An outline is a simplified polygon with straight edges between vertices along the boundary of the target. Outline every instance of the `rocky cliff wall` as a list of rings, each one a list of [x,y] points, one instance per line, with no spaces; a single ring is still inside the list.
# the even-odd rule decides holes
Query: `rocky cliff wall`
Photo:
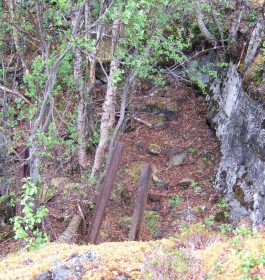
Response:
[[[217,173],[214,186],[217,190],[229,203],[231,207],[231,219],[237,224],[243,217],[251,217],[253,225],[265,224],[265,111],[264,106],[260,100],[254,99],[243,89],[243,79],[237,70],[237,65],[231,65],[211,86],[211,93],[208,97],[209,106],[208,119],[210,124],[215,130],[217,136],[221,143],[221,161]]]

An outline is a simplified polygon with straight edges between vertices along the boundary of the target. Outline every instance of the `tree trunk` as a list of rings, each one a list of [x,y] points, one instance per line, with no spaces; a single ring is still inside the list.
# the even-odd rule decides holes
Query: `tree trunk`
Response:
[[[26,60],[23,52],[23,48],[20,43],[19,40],[18,34],[16,29],[13,25],[12,28],[13,32],[13,36],[17,53],[18,53],[23,67],[23,71],[25,75],[26,74],[28,73],[28,69]],[[16,23],[15,22],[15,20],[14,9],[13,0],[9,0],[9,9],[12,22]]]
[[[7,166],[8,159],[7,144],[5,140],[4,134],[0,131],[0,197],[4,198],[4,199],[0,204],[0,225],[2,220],[8,221],[9,219],[12,215],[12,209],[9,203],[9,199],[8,197],[9,191],[8,170],[8,164]]]
[[[217,45],[217,41],[213,35],[210,32],[207,28],[203,20],[203,17],[202,12],[200,6],[199,0],[195,0],[195,9],[197,21],[199,27],[202,34],[205,39],[209,41],[212,45],[216,46]]]
[[[101,119],[100,134],[100,141],[96,151],[96,153],[92,170],[90,179],[98,177],[98,173],[100,169],[103,159],[103,155],[106,149],[108,141],[109,133],[110,128],[112,128],[115,120],[115,87],[113,84],[113,79],[118,68],[119,64],[115,59],[112,59],[110,67],[110,71],[109,78],[105,100],[103,104],[103,111]],[[114,56],[119,34],[120,23],[120,19],[114,19],[112,30],[112,55]]]
[[[245,58],[244,67],[244,71],[246,71],[249,66],[250,66],[254,59],[258,48],[260,43],[261,43],[262,38],[265,21],[263,17],[261,17],[257,22],[257,23],[252,33],[248,46],[247,53]]]

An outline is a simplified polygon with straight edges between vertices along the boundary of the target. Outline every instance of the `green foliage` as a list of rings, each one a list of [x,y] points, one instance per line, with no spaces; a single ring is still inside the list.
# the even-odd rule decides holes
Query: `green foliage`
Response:
[[[209,215],[209,216],[205,218],[205,221],[206,225],[211,226],[213,226],[215,222],[215,216],[213,215]]]
[[[38,192],[37,188],[28,178],[24,178],[24,183],[22,187],[23,191],[21,202],[23,216],[15,216],[12,220],[16,239],[23,239],[27,241],[27,246],[30,250],[39,248],[45,243],[49,240],[47,234],[39,231],[36,226],[40,224],[43,218],[47,215],[48,211],[46,207],[42,206],[35,210],[35,198]]]
[[[201,188],[198,184],[197,182],[193,181],[191,184],[191,185],[194,189],[196,191],[200,191],[201,189]]]
[[[240,259],[240,268],[243,273],[243,274],[239,276],[238,280],[249,280],[253,279],[258,280],[264,279],[262,269],[260,268],[263,268],[265,263],[265,253],[262,253],[257,256],[254,256],[251,252],[247,251],[247,252],[234,251],[234,253],[238,255]]]
[[[29,97],[37,97],[37,95],[40,91],[44,89],[47,76],[43,72],[43,64],[42,57],[38,56],[33,59],[31,66],[31,70],[32,69],[31,73],[24,75],[23,79],[25,83],[27,86],[26,93],[25,95]]]
[[[168,204],[171,206],[177,206],[181,204],[181,198],[178,196],[173,196],[168,200]]]
[[[146,1],[144,0],[139,1],[132,0],[125,2],[121,2],[117,1],[116,5],[113,10],[107,16],[107,18],[112,20],[119,14],[124,27],[124,32],[125,36],[119,40],[117,51],[117,58],[124,63],[123,68],[125,74],[133,69],[137,71],[140,78],[148,78],[161,83],[160,74],[164,71],[153,66],[162,59],[178,62],[183,62],[184,60],[183,56],[176,51],[176,47],[181,50],[187,47],[188,44],[182,34],[182,28],[178,28],[176,36],[170,35],[163,38],[164,31],[171,21],[171,15],[164,11],[171,9],[175,10],[175,3],[165,0]],[[117,6],[123,6],[121,13]],[[123,74],[119,73],[118,77],[123,78]],[[121,82],[120,78],[114,82]]]
[[[99,144],[100,138],[100,131],[101,130],[97,129],[93,131],[93,135],[88,138],[89,144],[91,145],[95,145]]]
[[[192,148],[188,148],[188,152],[192,154],[196,154],[198,152],[196,150]]]
[[[241,226],[235,230],[235,234],[238,235],[244,236],[245,237],[249,236],[253,236],[253,231],[251,229],[244,226]]]
[[[223,224],[218,227],[221,233],[233,232],[231,231],[233,230],[230,224]]]
[[[146,226],[149,230],[151,234],[154,238],[159,234],[159,231],[160,225],[162,221],[162,217],[157,213],[153,211],[145,211],[144,216],[146,224]]]
[[[69,0],[50,0],[50,3],[56,5],[56,7],[63,11],[66,11],[69,7],[70,9],[70,4],[71,4]]]

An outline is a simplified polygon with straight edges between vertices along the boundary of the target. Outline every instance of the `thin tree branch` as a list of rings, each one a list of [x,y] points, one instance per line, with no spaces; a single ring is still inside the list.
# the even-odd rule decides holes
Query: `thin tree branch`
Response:
[[[8,88],[4,86],[0,85],[0,89],[4,91],[5,92],[7,92],[15,95],[19,97],[28,104],[32,105],[32,104],[25,96],[18,92],[14,90]]]

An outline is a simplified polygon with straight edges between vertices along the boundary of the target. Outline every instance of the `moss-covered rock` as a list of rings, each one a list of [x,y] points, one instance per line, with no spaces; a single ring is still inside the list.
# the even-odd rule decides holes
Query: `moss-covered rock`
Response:
[[[171,155],[170,158],[169,162],[171,166],[177,166],[183,163],[186,158],[188,154],[187,152],[181,152],[174,155]]]
[[[131,228],[132,222],[132,217],[128,216],[122,216],[118,221],[118,223],[121,228],[125,230],[129,230]]]
[[[185,189],[186,188],[188,188],[194,181],[194,180],[189,178],[185,178],[181,180],[178,182],[178,185]]]
[[[41,192],[39,196],[40,201],[43,203],[45,203],[49,201],[54,197],[56,190],[57,189],[53,186],[44,185]]]
[[[56,188],[64,185],[68,183],[70,183],[70,179],[66,177],[55,177],[57,178],[53,178],[51,182],[51,186],[54,186]]]
[[[148,148],[148,152],[151,154],[155,155],[159,155],[161,152],[161,147],[159,145],[155,144],[150,144]]]
[[[134,164],[133,164],[131,168],[131,173],[133,180],[138,180],[140,176],[142,168],[143,168],[143,164],[142,162],[138,162]]]
[[[263,68],[264,60],[262,55],[260,53],[259,56],[258,54],[249,68],[245,73],[243,78],[244,80],[244,86],[247,87],[248,87],[250,83],[254,83],[255,86],[259,86],[261,84],[262,80]]]
[[[263,77],[264,67],[264,60],[263,56],[260,53],[259,56],[258,54],[249,68],[244,74],[243,79],[243,83],[244,89],[250,97],[254,100],[261,100],[264,104],[265,102],[265,90],[264,92],[265,86],[265,82]]]
[[[152,126],[157,130],[162,130],[167,128],[168,126],[168,122],[167,124],[166,117],[163,115],[157,115],[153,117],[152,122]]]

